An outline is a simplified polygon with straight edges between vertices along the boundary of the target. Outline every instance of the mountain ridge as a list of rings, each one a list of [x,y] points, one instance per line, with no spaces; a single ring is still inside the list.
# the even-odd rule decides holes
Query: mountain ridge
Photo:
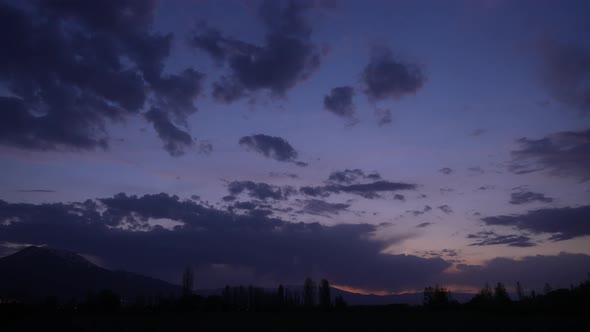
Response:
[[[25,300],[31,300],[51,296],[56,296],[63,299],[82,299],[90,293],[106,289],[110,289],[125,298],[131,298],[139,296],[180,294],[180,287],[161,280],[125,271],[111,271],[96,265],[74,252],[55,248],[31,246],[10,255],[0,258],[0,295]]]

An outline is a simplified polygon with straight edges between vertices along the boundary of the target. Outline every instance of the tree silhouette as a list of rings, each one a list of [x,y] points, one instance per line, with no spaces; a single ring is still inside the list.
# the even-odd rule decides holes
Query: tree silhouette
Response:
[[[484,287],[480,290],[480,292],[473,297],[469,303],[477,307],[486,307],[492,304],[493,302],[493,293],[491,288],[487,282]]]
[[[423,301],[424,305],[431,307],[443,307],[449,305],[451,301],[450,296],[450,292],[445,288],[437,284],[433,287],[429,286],[424,289],[424,295]]]
[[[304,306],[309,308],[314,306],[315,304],[315,290],[316,286],[314,281],[311,278],[307,277],[304,282],[303,289],[303,300]]]
[[[281,284],[279,284],[277,292],[277,299],[279,307],[283,307],[285,303],[285,290],[283,285]]]
[[[347,306],[347,304],[343,298],[340,294],[336,296],[334,302],[334,306],[336,310],[344,310]]]
[[[545,283],[543,290],[545,295],[549,294],[553,290],[550,284],[549,283]]]
[[[519,301],[523,301],[525,298],[524,290],[520,282],[517,281],[516,286],[516,291],[517,297]]]
[[[498,304],[505,304],[511,302],[511,300],[505,287],[501,282],[498,282],[495,288],[494,289],[494,301]]]
[[[322,279],[320,283],[319,289],[318,292],[319,300],[319,304],[322,309],[327,310],[331,307],[331,301],[330,288],[328,280],[324,279]]]
[[[189,297],[192,295],[194,282],[194,276],[192,267],[188,266],[184,270],[182,278],[182,293],[183,297]]]

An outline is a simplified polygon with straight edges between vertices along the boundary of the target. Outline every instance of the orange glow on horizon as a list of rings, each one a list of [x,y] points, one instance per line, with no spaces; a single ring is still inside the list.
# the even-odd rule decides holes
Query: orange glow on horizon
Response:
[[[364,295],[377,295],[381,296],[394,294],[390,291],[382,290],[370,290],[342,285],[330,285],[333,287],[337,289],[352,293],[354,293]]]
[[[360,288],[353,287],[344,285],[339,285],[333,284],[331,286],[337,289],[348,292],[357,294],[366,295],[375,295],[380,296],[395,295],[399,295],[421,293],[423,292],[423,289],[407,289],[395,292],[387,290],[372,290]],[[474,286],[464,285],[440,285],[445,288],[452,293],[468,293],[475,294],[479,292],[480,288]]]

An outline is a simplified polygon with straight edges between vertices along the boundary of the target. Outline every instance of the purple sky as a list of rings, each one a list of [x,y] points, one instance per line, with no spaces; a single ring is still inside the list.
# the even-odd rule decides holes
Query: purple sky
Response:
[[[105,267],[131,270],[178,283],[184,266],[195,266],[198,288],[243,284],[299,283],[307,276],[329,279],[334,285],[374,292],[419,290],[431,283],[444,283],[458,290],[479,287],[487,281],[513,284],[518,280],[531,289],[549,282],[561,288],[584,279],[590,271],[590,88],[589,4],[585,1],[513,1],[491,0],[455,1],[146,1],[142,0],[102,1],[49,0],[45,1],[0,1],[0,186],[0,256],[27,244],[48,245],[81,252]]]

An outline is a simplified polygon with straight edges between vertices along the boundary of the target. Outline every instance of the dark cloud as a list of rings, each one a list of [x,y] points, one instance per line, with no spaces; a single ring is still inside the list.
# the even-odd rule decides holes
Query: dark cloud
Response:
[[[275,286],[280,282],[286,284],[300,283],[305,277],[326,278],[335,284],[367,289],[380,289],[399,290],[422,287],[451,265],[440,258],[426,259],[408,255],[392,255],[382,253],[385,248],[399,240],[394,238],[384,242],[371,238],[377,226],[366,224],[327,226],[317,224],[291,223],[269,217],[236,214],[211,208],[194,201],[184,201],[175,196],[164,194],[137,196],[119,194],[114,197],[77,203],[33,204],[14,204],[0,201],[0,219],[12,218],[20,220],[8,225],[0,223],[0,242],[43,244],[84,253],[98,257],[109,267],[140,273],[177,283],[183,268],[188,265],[197,266],[200,288],[223,287],[226,283],[243,284],[245,279],[220,279],[216,267],[223,266],[228,269],[228,273],[245,269],[251,271],[252,277],[247,282],[263,286]],[[177,221],[181,225],[168,229],[159,226],[128,228],[129,223],[145,224],[153,218]],[[150,257],[144,260],[136,257]]]
[[[212,88],[212,96],[216,101],[224,103],[229,104],[246,96],[247,94],[243,87],[234,81],[231,80],[224,76],[218,82],[214,82]]]
[[[412,214],[415,216],[423,215],[424,214],[432,210],[432,209],[429,205],[425,205],[423,209],[424,210],[417,210],[405,211]]]
[[[469,245],[474,246],[483,246],[505,244],[515,247],[528,247],[535,246],[535,243],[531,242],[531,238],[523,235],[499,235],[492,231],[482,231],[475,234],[470,234],[466,237],[469,239],[475,239],[479,240]]]
[[[223,197],[222,196],[222,200],[225,202],[231,202],[236,200],[237,199],[236,196],[232,195],[227,195]]]
[[[406,201],[405,200],[405,196],[400,194],[395,194],[394,196],[394,200]]]
[[[416,224],[416,228],[424,228],[429,226],[433,224],[434,223],[428,222],[423,222],[425,223],[421,223],[417,225]]]
[[[293,173],[288,173],[282,172],[284,173],[275,172],[271,172],[270,171],[269,176],[274,177],[287,177],[293,179],[298,179],[299,177],[297,174]]]
[[[354,89],[350,86],[340,86],[332,89],[329,95],[324,96],[324,108],[329,111],[341,117],[350,119],[354,117],[355,107],[353,101]]]
[[[8,94],[0,98],[0,144],[26,149],[47,150],[61,149],[72,150],[89,150],[108,147],[109,139],[107,124],[125,119],[142,111],[147,100],[167,113],[171,121],[183,123],[187,115],[197,110],[191,102],[199,94],[203,75],[190,69],[178,74],[162,75],[162,69],[171,49],[172,35],[162,35],[152,32],[151,25],[156,9],[155,1],[122,0],[86,3],[75,1],[34,1],[25,6],[12,6],[5,3],[0,3],[0,35],[3,51],[0,55],[0,79]],[[186,144],[185,135],[171,135],[168,129],[166,134],[159,133],[168,147]],[[180,142],[171,143],[172,138],[183,136]],[[152,122],[162,130],[162,122]]]
[[[304,186],[299,189],[302,194],[315,197],[326,197],[330,195],[329,191],[323,190],[326,188],[322,187],[318,187]]]
[[[387,48],[374,48],[371,55],[371,59],[364,69],[362,76],[363,85],[365,87],[363,91],[372,103],[389,98],[398,99],[406,95],[415,94],[422,87],[425,82],[425,77],[421,69],[418,65],[403,62],[395,58],[391,50]],[[375,110],[378,116],[380,125],[387,124],[392,121],[390,109],[386,109],[375,106]]]
[[[270,207],[269,205],[263,204],[262,205],[252,201],[247,201],[249,202],[236,202],[233,206],[238,209],[247,210],[254,210],[260,207],[267,208],[265,207]]]
[[[517,141],[520,146],[519,150],[512,151],[512,155],[513,159],[509,169],[516,174],[525,174],[545,170],[551,175],[576,177],[584,181],[590,178],[590,130],[582,131],[569,131],[559,132],[540,139],[535,139],[521,138]]]
[[[547,89],[555,99],[586,114],[590,114],[590,86],[587,84],[590,79],[590,49],[580,45],[559,43],[554,41],[546,41],[543,45],[542,49],[544,57],[543,77],[543,81]]]
[[[234,181],[228,184],[228,190],[231,195],[235,196],[240,194],[243,192],[247,192],[249,196],[255,198],[263,200],[269,199],[280,200],[286,200],[292,191],[289,187],[283,188],[265,183],[257,183],[250,181]]]
[[[550,208],[533,210],[521,215],[506,215],[487,217],[481,219],[488,225],[496,225],[511,226],[521,230],[527,230],[536,233],[547,233],[552,234],[551,240],[556,241],[566,240],[577,237],[590,235],[590,223],[587,222],[590,220],[590,205],[578,207]]]
[[[441,205],[443,206],[438,206],[438,210],[439,209],[446,214],[450,214],[453,213],[453,209],[449,206],[447,205]]]
[[[376,198],[380,197],[379,192],[391,191],[409,189],[407,186],[414,186],[410,189],[415,189],[415,185],[410,185],[402,183],[396,183],[387,181],[383,181],[381,176],[378,172],[366,173],[360,169],[346,169],[342,171],[333,171],[325,182],[329,185],[316,187],[301,187],[301,192],[307,195],[314,196],[326,197],[333,193],[347,192],[359,195],[368,198]]]
[[[420,257],[429,258],[442,258],[448,261],[449,261],[457,263],[463,262],[461,260],[457,258],[460,254],[462,250],[454,249],[444,249],[440,250],[434,250],[420,251],[416,251],[416,252]]]
[[[363,74],[363,81],[365,85],[365,92],[370,99],[375,100],[379,100],[387,98],[398,98],[408,94],[414,94],[423,86],[425,79],[421,69],[417,65],[403,62],[394,58],[393,53],[388,48],[381,48],[379,49],[374,49],[369,63],[365,68]]]
[[[192,69],[186,69],[180,74],[170,75],[156,79],[152,84],[152,88],[156,93],[160,97],[156,100],[158,107],[166,110],[174,115],[176,120],[181,122],[185,120],[186,116],[197,111],[194,100],[201,93],[202,89],[201,83],[204,78],[204,74],[198,72]]]
[[[380,193],[385,192],[392,192],[402,190],[414,190],[417,186],[414,184],[402,183],[386,181],[378,181],[370,183],[344,185],[336,184],[314,187],[301,187],[300,192],[308,196],[321,197],[326,197],[332,194],[348,193],[358,195],[370,199],[379,198],[381,197]]]
[[[226,64],[230,72],[219,81],[214,84],[213,95],[217,100],[228,103],[236,100],[250,93],[263,89],[269,90],[274,95],[282,96],[299,82],[305,79],[317,69],[320,63],[320,54],[317,48],[311,41],[311,29],[305,20],[305,15],[315,4],[311,1],[263,1],[259,9],[259,17],[266,29],[266,35],[263,45],[256,45],[225,36],[219,31],[200,21],[190,41],[193,46],[206,52],[221,64]]]
[[[327,182],[332,183],[342,184],[346,184],[359,183],[360,181],[367,180],[376,181],[381,180],[381,176],[377,172],[366,174],[360,169],[344,169],[346,170],[332,172],[329,176]]]
[[[240,210],[245,211],[249,215],[255,217],[268,217],[272,215],[274,210],[271,205],[265,203],[260,201],[246,201],[244,202],[236,202],[230,207],[228,209],[230,212],[235,213],[235,210]]]
[[[235,54],[248,54],[254,52],[259,49],[257,46],[232,38],[224,36],[221,31],[209,26],[207,22],[203,20],[196,22],[195,33],[190,38],[191,45],[206,52],[210,56],[221,64],[231,56]]]
[[[443,174],[448,175],[454,172],[453,171],[451,168],[445,167],[443,168],[442,168],[438,171],[441,172]]]
[[[267,157],[283,162],[292,162],[297,163],[296,158],[297,160],[298,155],[297,151],[284,139],[280,137],[272,136],[261,134],[257,134],[255,135],[240,137],[239,144],[245,147],[261,154]],[[306,165],[298,165],[301,166],[305,166],[308,164],[302,163]]]
[[[547,203],[553,202],[554,198],[547,197],[541,193],[537,193],[529,191],[521,191],[517,192],[511,193],[511,198],[509,202],[511,204],[517,205],[522,204],[530,203],[535,201]]]
[[[180,129],[169,120],[168,113],[156,108],[153,108],[145,114],[146,119],[153,125],[160,138],[164,143],[164,149],[172,156],[180,156],[184,154],[187,148],[190,148],[193,144],[193,140],[190,134]]]
[[[347,210],[350,206],[350,204],[338,203],[330,203],[322,200],[314,199],[304,201],[304,206],[302,210],[304,213],[320,215],[324,216],[335,215],[339,214],[339,213]]]
[[[492,185],[484,185],[479,187],[478,186],[477,190],[484,191],[490,190],[496,188]]]
[[[198,147],[198,151],[200,154],[209,155],[212,153],[213,149],[213,145],[208,141],[200,141]]]

